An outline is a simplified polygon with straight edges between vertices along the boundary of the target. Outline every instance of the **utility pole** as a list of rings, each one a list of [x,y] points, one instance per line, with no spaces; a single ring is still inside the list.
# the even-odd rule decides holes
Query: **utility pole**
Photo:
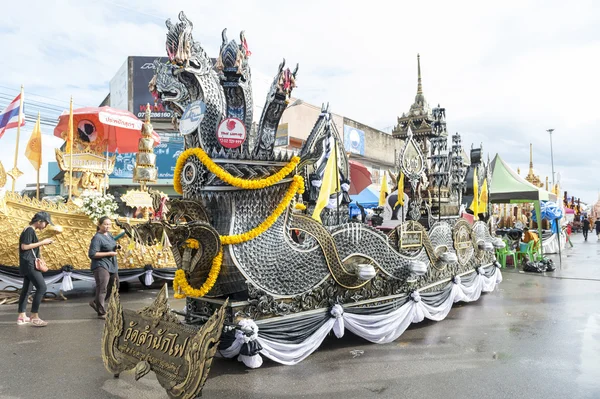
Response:
[[[555,185],[555,177],[553,161],[553,155],[552,138],[552,134],[554,130],[555,129],[547,129],[547,131],[550,135],[551,153],[551,157],[552,175],[552,187],[556,186]]]

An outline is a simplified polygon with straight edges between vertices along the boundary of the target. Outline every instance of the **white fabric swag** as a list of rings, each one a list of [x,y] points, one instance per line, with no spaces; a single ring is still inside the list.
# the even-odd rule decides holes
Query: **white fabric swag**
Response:
[[[95,280],[93,276],[79,273],[75,270],[71,272],[63,271],[60,273],[49,277],[45,277],[44,280],[48,285],[57,283],[62,280],[61,287],[62,292],[67,292],[73,289],[73,280],[80,280],[90,282],[94,282]],[[152,285],[154,281],[154,269],[150,269],[148,270],[143,270],[139,272],[125,277],[119,276],[119,282],[125,282],[136,281],[139,277],[144,276],[144,282],[146,286]],[[23,281],[23,277],[16,278],[0,272],[0,281],[3,281],[8,284],[22,289]],[[168,280],[173,280],[175,276],[164,275],[166,274],[158,272],[157,274],[160,278]]]
[[[454,277],[450,283],[452,286],[448,297],[437,307],[423,302],[419,293],[415,292],[410,295],[410,300],[400,307],[386,314],[373,315],[344,312],[343,307],[338,304],[334,305],[330,311],[331,317],[314,333],[301,343],[291,344],[270,340],[260,336],[256,327],[256,338],[262,347],[261,354],[279,363],[286,365],[293,365],[302,361],[318,348],[332,329],[337,338],[343,337],[345,329],[371,342],[382,344],[394,341],[408,328],[411,323],[419,323],[426,318],[435,321],[441,321],[447,316],[453,304],[460,301],[467,302],[477,301],[482,292],[491,292],[502,280],[502,275],[499,268],[489,277],[484,274],[483,266],[477,270],[473,282],[468,286],[463,285],[460,276]],[[228,348],[220,352],[226,357],[233,357],[238,353],[243,342],[238,340],[238,336],[236,331],[236,341]]]

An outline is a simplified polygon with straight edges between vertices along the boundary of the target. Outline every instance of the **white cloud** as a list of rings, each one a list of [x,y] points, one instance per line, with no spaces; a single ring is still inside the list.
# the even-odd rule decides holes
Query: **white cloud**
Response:
[[[440,1],[413,3],[391,1],[356,4],[340,1],[230,1],[220,4],[210,1],[104,1],[12,2],[5,11],[14,17],[0,30],[0,41],[9,43],[1,60],[0,85],[17,88],[22,82],[30,91],[66,101],[73,94],[76,104],[97,105],[108,92],[108,82],[128,55],[164,55],[165,18],[175,19],[182,9],[194,23],[194,36],[212,56],[220,46],[222,28],[228,28],[229,38],[237,38],[240,30],[245,30],[252,53],[251,62],[255,87],[255,102],[260,105],[280,61],[284,57],[290,67],[299,62],[298,85],[294,96],[316,104],[329,102],[333,111],[377,128],[395,125],[396,117],[408,110],[416,92],[416,54],[421,53],[424,92],[430,104],[446,106],[450,132],[460,131],[466,147],[483,142],[485,151],[498,152],[514,166],[526,171],[528,164],[528,142],[534,142],[535,169],[543,178],[550,173],[549,139],[545,129],[554,128],[554,170],[561,173],[564,188],[588,201],[595,201],[600,182],[596,157],[600,148],[596,107],[600,84],[597,74],[600,69],[600,3],[591,1],[563,2],[508,1],[501,4],[472,1]],[[6,167],[4,147],[0,149]]]

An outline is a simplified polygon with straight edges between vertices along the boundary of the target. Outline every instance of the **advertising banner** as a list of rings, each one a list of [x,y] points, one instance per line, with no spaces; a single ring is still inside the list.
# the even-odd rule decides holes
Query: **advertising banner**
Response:
[[[365,133],[361,130],[344,124],[344,146],[346,151],[351,153],[358,154],[364,156],[365,152]]]
[[[154,75],[155,71],[154,61],[158,60],[163,63],[169,61],[167,57],[137,57],[131,57],[132,61],[132,87],[133,109],[130,111],[139,118],[143,120],[145,115],[146,106],[149,102],[152,110],[151,115],[152,119],[165,120],[170,120],[172,117],[172,111],[166,109],[166,107],[159,98],[155,105],[155,99],[149,91],[148,86]]]
[[[274,145],[275,147],[284,146],[288,146],[289,144],[289,138],[288,123],[279,124],[276,134]]]
[[[172,179],[174,176],[174,172],[177,159],[184,149],[183,137],[178,136],[160,134],[162,143],[154,147],[154,152],[156,155],[156,166],[158,170],[158,179]],[[115,178],[132,179],[136,158],[136,153],[128,153],[120,154],[116,153],[114,171],[109,178]]]

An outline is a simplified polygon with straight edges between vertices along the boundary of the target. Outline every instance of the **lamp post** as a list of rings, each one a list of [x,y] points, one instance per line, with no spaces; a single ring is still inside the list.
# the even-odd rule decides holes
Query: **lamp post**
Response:
[[[554,129],[547,129],[547,131],[550,135],[551,153],[551,158],[552,176],[552,187],[554,187],[555,183],[555,178],[553,160],[553,156],[552,137],[552,131],[553,133]]]

